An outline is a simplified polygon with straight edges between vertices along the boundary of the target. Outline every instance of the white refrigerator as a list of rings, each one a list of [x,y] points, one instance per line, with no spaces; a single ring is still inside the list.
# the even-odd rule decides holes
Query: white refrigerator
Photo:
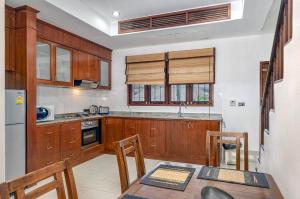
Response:
[[[26,124],[26,96],[24,90],[6,90],[5,93],[5,169],[6,181],[14,179],[25,174],[26,168],[26,128],[25,130]]]

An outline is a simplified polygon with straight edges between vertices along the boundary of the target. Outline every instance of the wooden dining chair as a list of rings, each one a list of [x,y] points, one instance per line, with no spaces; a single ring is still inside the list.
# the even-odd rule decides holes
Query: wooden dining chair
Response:
[[[240,151],[241,143],[241,139],[244,139],[244,170],[248,171],[249,167],[248,152],[248,133],[244,132],[243,133],[239,132],[224,132],[212,131],[208,131],[207,134],[206,139],[206,143],[207,161],[209,166],[218,166],[220,165],[219,161],[219,157],[220,145],[225,144],[232,144],[236,145],[236,170],[240,170],[240,163],[241,157]],[[225,140],[222,138],[234,138],[234,140]]]
[[[122,193],[123,193],[130,187],[131,183],[130,183],[128,167],[126,159],[126,155],[131,154],[133,153],[135,158],[137,173],[137,178],[134,182],[144,176],[146,171],[145,168],[144,158],[140,140],[139,135],[135,135],[133,136],[125,139],[114,143],[115,145],[115,150],[117,158],[119,169],[121,188]]]
[[[7,199],[8,195],[7,190],[8,190],[7,187],[7,183],[3,183],[1,184],[0,185],[0,199]]]
[[[66,194],[64,186],[63,178],[62,173],[64,173],[68,194],[68,199],[78,199],[78,197],[74,178],[72,169],[68,160],[62,161],[51,165],[33,172],[29,173],[24,176],[8,182],[3,184],[1,189],[1,199],[9,199],[9,194],[14,194],[14,199],[35,199],[53,190],[56,190],[58,199],[66,199]],[[40,186],[36,185],[37,183],[54,176],[54,180]],[[30,191],[26,192],[24,191],[30,187]],[[33,185],[39,186],[36,189]]]

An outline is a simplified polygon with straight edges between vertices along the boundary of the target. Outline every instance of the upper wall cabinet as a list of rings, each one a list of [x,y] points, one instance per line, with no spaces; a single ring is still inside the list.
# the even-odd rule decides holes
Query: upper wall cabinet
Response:
[[[56,47],[55,50],[55,66],[56,64],[55,71],[55,81],[69,83],[67,82],[72,82],[71,74],[72,72],[72,54],[71,50],[59,47]]]
[[[74,51],[74,55],[73,59],[74,65],[74,80],[87,80],[97,82],[101,81],[100,80],[99,70],[98,63],[98,59],[96,56],[80,51],[76,51],[78,50]]]
[[[100,73],[101,80],[99,86],[100,89],[111,89],[111,62],[106,60],[100,59],[99,63]]]
[[[51,48],[50,44],[41,42],[37,42],[36,49],[36,64],[37,68],[36,69],[37,75],[37,79],[42,80],[51,81]]]
[[[112,50],[95,43],[59,28],[40,20],[37,20],[37,35],[39,43],[37,43],[37,71],[38,83],[70,87],[74,85],[74,80],[90,80],[99,83],[99,89],[110,89],[111,81],[111,58]]]
[[[39,40],[36,45],[36,57],[37,75],[38,83],[43,84],[48,84],[60,86],[73,86],[72,69],[72,50],[66,47],[50,42],[42,40]]]

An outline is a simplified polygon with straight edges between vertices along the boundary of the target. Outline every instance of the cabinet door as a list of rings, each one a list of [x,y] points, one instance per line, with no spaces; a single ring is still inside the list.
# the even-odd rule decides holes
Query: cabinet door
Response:
[[[188,150],[188,154],[190,157],[190,161],[196,163],[201,164],[205,164],[206,162],[206,133],[209,128],[209,121],[186,121],[184,125],[183,124],[184,131],[183,131],[186,136],[187,136],[188,140],[188,146],[189,146]]]
[[[74,60],[73,58],[74,64],[74,79],[79,80],[87,80],[89,75],[88,62],[88,54],[80,51],[74,51]]]
[[[60,151],[61,153],[60,144],[60,126],[56,124],[52,125],[47,125],[37,126],[37,137],[36,150],[38,155],[36,159],[35,157],[33,160],[35,162],[36,168],[34,169],[38,169],[54,163],[59,161],[60,159]]]
[[[173,121],[166,121],[167,144],[167,150],[169,157],[174,158],[179,161],[185,159],[188,151],[187,148],[188,146],[187,137],[184,133],[182,127],[183,124],[182,121],[175,120]]]
[[[5,30],[5,70],[8,71],[15,71],[15,30],[11,28],[6,27]]]
[[[37,79],[51,81],[51,45],[45,42],[39,41],[38,41],[36,45],[36,71]]]
[[[56,47],[55,50],[55,81],[59,82],[68,83],[71,85],[72,85],[72,70],[71,66],[72,66],[71,62],[72,58],[72,51],[68,49],[60,47]]]
[[[119,118],[106,118],[105,130],[104,133],[105,141],[105,145],[106,149],[110,150],[114,150],[114,145],[112,144],[116,141],[118,141],[124,139],[123,130],[123,119]]]
[[[150,120],[144,119],[136,119],[136,133],[134,134],[139,134],[140,139],[143,151],[146,154],[150,154],[151,152],[149,140],[150,130]]]
[[[99,69],[100,67],[100,78],[101,76],[100,81],[101,79],[100,84],[100,88],[103,89],[110,89],[111,87],[111,65],[110,61],[102,60],[101,58]]]
[[[96,56],[92,55],[89,54],[88,57],[88,69],[89,71],[88,76],[88,80],[89,80],[93,81],[98,82],[100,81],[100,77],[99,70],[100,70],[98,66],[99,65],[98,62],[98,58]]]
[[[70,123],[65,123],[61,125],[61,143],[62,159],[71,158],[76,159],[80,158],[81,142],[81,123],[79,122],[72,122]]]
[[[124,134],[125,138],[127,138],[133,136],[137,134],[137,120],[135,119],[124,119]]]
[[[166,154],[166,137],[165,133],[166,129],[166,123],[165,121],[157,120],[151,120],[150,123],[150,132],[148,140],[149,141],[149,145],[150,153],[154,155],[165,156]]]

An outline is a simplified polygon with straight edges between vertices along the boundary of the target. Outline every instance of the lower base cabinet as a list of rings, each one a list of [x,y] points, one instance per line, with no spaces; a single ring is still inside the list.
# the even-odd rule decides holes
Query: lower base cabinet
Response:
[[[81,149],[81,123],[79,120],[74,122],[67,122],[60,124],[51,124],[41,125],[37,126],[36,136],[35,150],[37,152],[32,152],[32,157],[29,157],[33,164],[33,168],[29,168],[29,172],[49,165],[62,160],[67,159],[71,159],[72,162],[79,162],[81,158],[83,152]]]
[[[216,120],[172,120],[150,119],[115,118],[105,118],[106,122],[103,126],[102,132],[104,133],[106,150],[109,151],[113,151],[114,147],[113,142],[121,140],[136,134],[140,135],[143,150],[145,157],[149,158],[174,161],[201,164],[206,164],[207,159],[206,152],[206,134],[208,130],[216,131],[220,131],[220,121]]]

